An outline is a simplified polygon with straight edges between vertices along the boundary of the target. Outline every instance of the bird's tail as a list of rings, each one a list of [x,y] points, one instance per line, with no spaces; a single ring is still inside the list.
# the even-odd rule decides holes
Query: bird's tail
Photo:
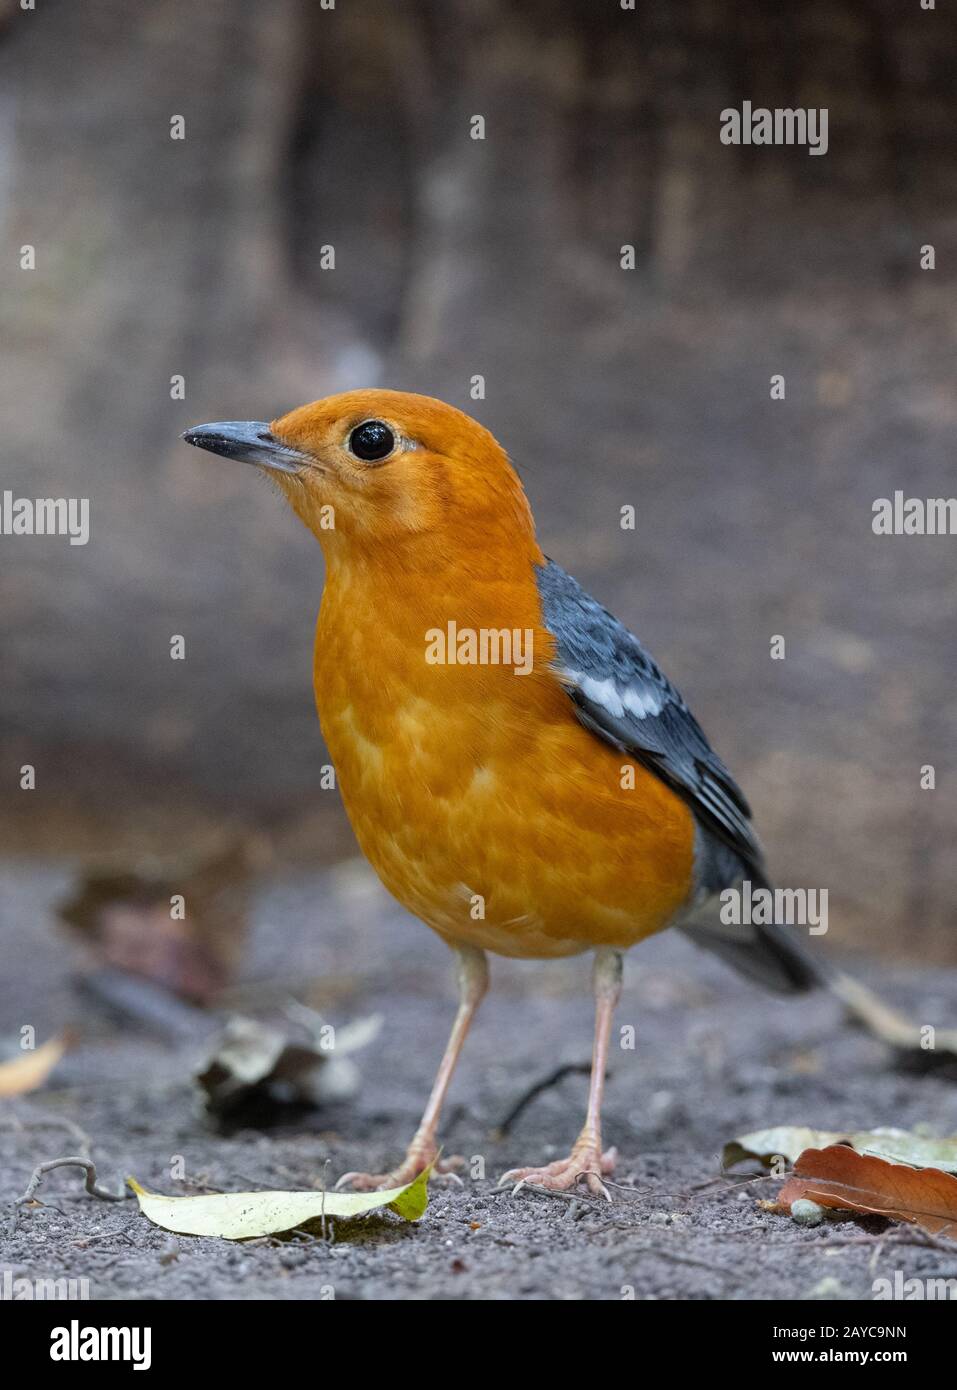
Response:
[[[839,972],[801,940],[796,928],[781,923],[723,922],[719,915],[719,899],[716,894],[696,909],[679,927],[695,944],[717,954],[740,973],[767,988],[779,993],[800,993],[819,987],[832,988]],[[763,872],[755,865],[747,873],[753,891],[760,889],[773,891]],[[742,880],[734,886],[740,891]]]
[[[743,975],[774,992],[792,994],[824,987],[839,1000],[852,1020],[870,1034],[899,1053],[926,1056],[921,1027],[855,977],[849,975],[805,944],[794,927],[779,923],[742,925],[721,923],[718,909],[719,899],[717,893],[699,906],[679,928],[698,945],[719,955]],[[753,887],[770,888],[762,867],[753,865],[746,871]],[[957,1029],[949,1031],[946,1048],[957,1053]],[[740,889],[743,878],[734,886]]]

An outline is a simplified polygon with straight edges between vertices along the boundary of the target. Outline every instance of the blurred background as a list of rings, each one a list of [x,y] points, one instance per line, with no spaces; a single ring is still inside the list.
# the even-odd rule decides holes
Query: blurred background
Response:
[[[0,0],[0,325],[3,486],[18,496],[90,497],[92,539],[0,537],[2,835],[9,933],[25,966],[44,927],[28,886],[43,867],[81,928],[118,901],[152,911],[136,875],[162,860],[231,885],[264,868],[308,872],[355,855],[336,792],[318,787],[325,756],[311,700],[311,645],[322,582],[321,550],[254,472],[187,449],[179,432],[204,419],[267,418],[339,389],[379,384],[439,396],[472,412],[500,438],[523,473],[545,548],[639,634],[682,690],[752,799],[775,877],[791,885],[828,886],[833,944],[923,959],[957,960],[954,757],[957,584],[954,537],[874,536],[874,498],[954,494],[957,202],[953,7],[924,11],[917,0],[642,0],[629,12],[615,0],[344,0],[203,0],[41,0],[34,11]],[[829,151],[722,145],[719,112],[743,103],[829,108]],[[19,790],[21,765],[37,767],[36,790]],[[36,270],[20,270],[22,245],[36,246]],[[185,636],[186,660],[170,660],[171,635]],[[770,399],[770,377],[785,375],[786,400]],[[769,659],[772,636],[786,638],[786,660]],[[113,944],[137,931],[113,915]],[[636,507],[636,530],[619,527],[624,504]],[[936,767],[936,790],[920,789],[924,764]],[[472,116],[485,117],[485,140],[470,138]],[[485,377],[485,399],[469,399],[473,376]],[[924,245],[935,247],[936,269],[920,269]],[[635,247],[635,270],[620,268],[624,245]]]

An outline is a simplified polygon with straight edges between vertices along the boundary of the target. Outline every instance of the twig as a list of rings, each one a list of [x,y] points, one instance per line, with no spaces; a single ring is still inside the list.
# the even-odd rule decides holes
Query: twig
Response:
[[[590,1074],[591,1063],[570,1063],[559,1067],[551,1074],[531,1086],[512,1107],[505,1117],[494,1130],[497,1138],[505,1137],[516,1120],[529,1104],[546,1090],[552,1087],[569,1075]]]
[[[91,1159],[79,1156],[65,1156],[40,1164],[35,1168],[25,1191],[15,1202],[15,1206],[19,1207],[32,1201],[44,1177],[48,1172],[64,1166],[74,1166],[83,1168],[85,1172],[84,1189],[88,1194],[103,1200],[112,1201],[125,1201],[129,1195],[124,1185],[119,1192],[111,1191],[100,1184],[97,1180],[95,1164]]]
[[[66,1156],[40,1164],[34,1169],[24,1193],[12,1203],[13,1214],[7,1230],[7,1239],[12,1238],[17,1229],[21,1212],[24,1207],[35,1199],[35,1195],[45,1174],[60,1167],[67,1166],[81,1166],[85,1172],[85,1191],[92,1196],[109,1201],[123,1201],[129,1196],[124,1185],[118,1193],[109,1190],[98,1183],[95,1165],[91,1158],[83,1155]],[[40,1204],[48,1206],[53,1204]]]

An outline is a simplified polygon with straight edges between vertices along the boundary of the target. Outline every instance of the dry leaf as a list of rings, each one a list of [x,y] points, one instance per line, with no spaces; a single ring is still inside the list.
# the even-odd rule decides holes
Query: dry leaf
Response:
[[[234,838],[223,836],[200,857],[177,862],[110,865],[81,879],[70,899],[59,906],[59,915],[92,946],[97,959],[109,967],[146,978],[197,1004],[208,1005],[233,977],[245,946],[251,885],[267,861],[268,848],[260,836],[244,835]],[[184,900],[175,913],[170,910],[174,897]]]
[[[49,1041],[38,1048],[24,1052],[19,1056],[0,1064],[0,1098],[28,1093],[40,1087],[67,1050],[70,1041],[66,1036],[60,1036]]]
[[[231,1193],[186,1197],[169,1197],[147,1192],[131,1178],[127,1180],[135,1193],[141,1210],[154,1224],[176,1233],[239,1240],[286,1232],[323,1218],[340,1220],[358,1217],[381,1208],[388,1208],[410,1222],[418,1220],[427,1208],[430,1167],[405,1186],[369,1193],[298,1191],[272,1191]]]
[[[277,1028],[243,1016],[231,1016],[197,1079],[206,1094],[209,1109],[221,1115],[233,1114],[254,1101],[319,1105],[349,1098],[359,1090],[360,1075],[349,1054],[365,1046],[379,1033],[382,1018],[378,1015],[354,1021],[335,1030],[335,1048],[328,1048],[323,1039],[323,1019],[313,1011],[299,1005],[288,1007],[289,1028]]]
[[[868,1214],[876,1214],[917,1225],[932,1234],[957,1237],[957,1177],[935,1168],[915,1168],[860,1154],[850,1147],[838,1145],[820,1149],[807,1149],[795,1162],[795,1173],[783,1186],[772,1209],[787,1212],[794,1201],[807,1198],[823,1206]]]
[[[777,1158],[784,1158],[791,1166],[805,1149],[816,1147],[823,1147],[845,1141],[846,1136],[799,1126],[778,1126],[740,1136],[725,1145],[722,1157],[722,1168],[728,1169],[746,1160],[755,1160],[769,1167]]]
[[[730,1168],[747,1159],[756,1160],[768,1166],[779,1156],[793,1165],[801,1153],[808,1149],[821,1149],[840,1144],[848,1145],[859,1153],[919,1167],[931,1167],[957,1174],[957,1135],[944,1138],[934,1138],[899,1129],[879,1127],[868,1131],[846,1132],[821,1131],[799,1126],[781,1126],[740,1136],[726,1145],[723,1154],[723,1168]]]

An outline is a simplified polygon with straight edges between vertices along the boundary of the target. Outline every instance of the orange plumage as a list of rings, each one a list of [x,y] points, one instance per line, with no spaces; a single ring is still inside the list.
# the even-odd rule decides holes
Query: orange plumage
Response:
[[[554,642],[544,626],[532,565],[544,563],[520,481],[494,438],[471,418],[427,398],[364,390],[301,408],[272,423],[275,436],[300,447],[322,434],[340,414],[389,419],[400,400],[403,428],[425,447],[410,453],[406,472],[389,472],[387,497],[348,494],[335,508],[335,525],[317,531],[329,568],[316,634],[315,691],[320,720],[353,830],[366,857],[395,897],[447,940],[517,957],[560,957],[604,945],[624,948],[667,925],[689,893],[693,834],[690,811],[654,774],[632,764],[636,787],[622,789],[624,759],[581,727],[552,669]],[[502,664],[426,664],[427,632],[456,629],[533,632],[534,670],[527,677]],[[316,521],[315,499],[288,482],[285,489],[304,522]]]

